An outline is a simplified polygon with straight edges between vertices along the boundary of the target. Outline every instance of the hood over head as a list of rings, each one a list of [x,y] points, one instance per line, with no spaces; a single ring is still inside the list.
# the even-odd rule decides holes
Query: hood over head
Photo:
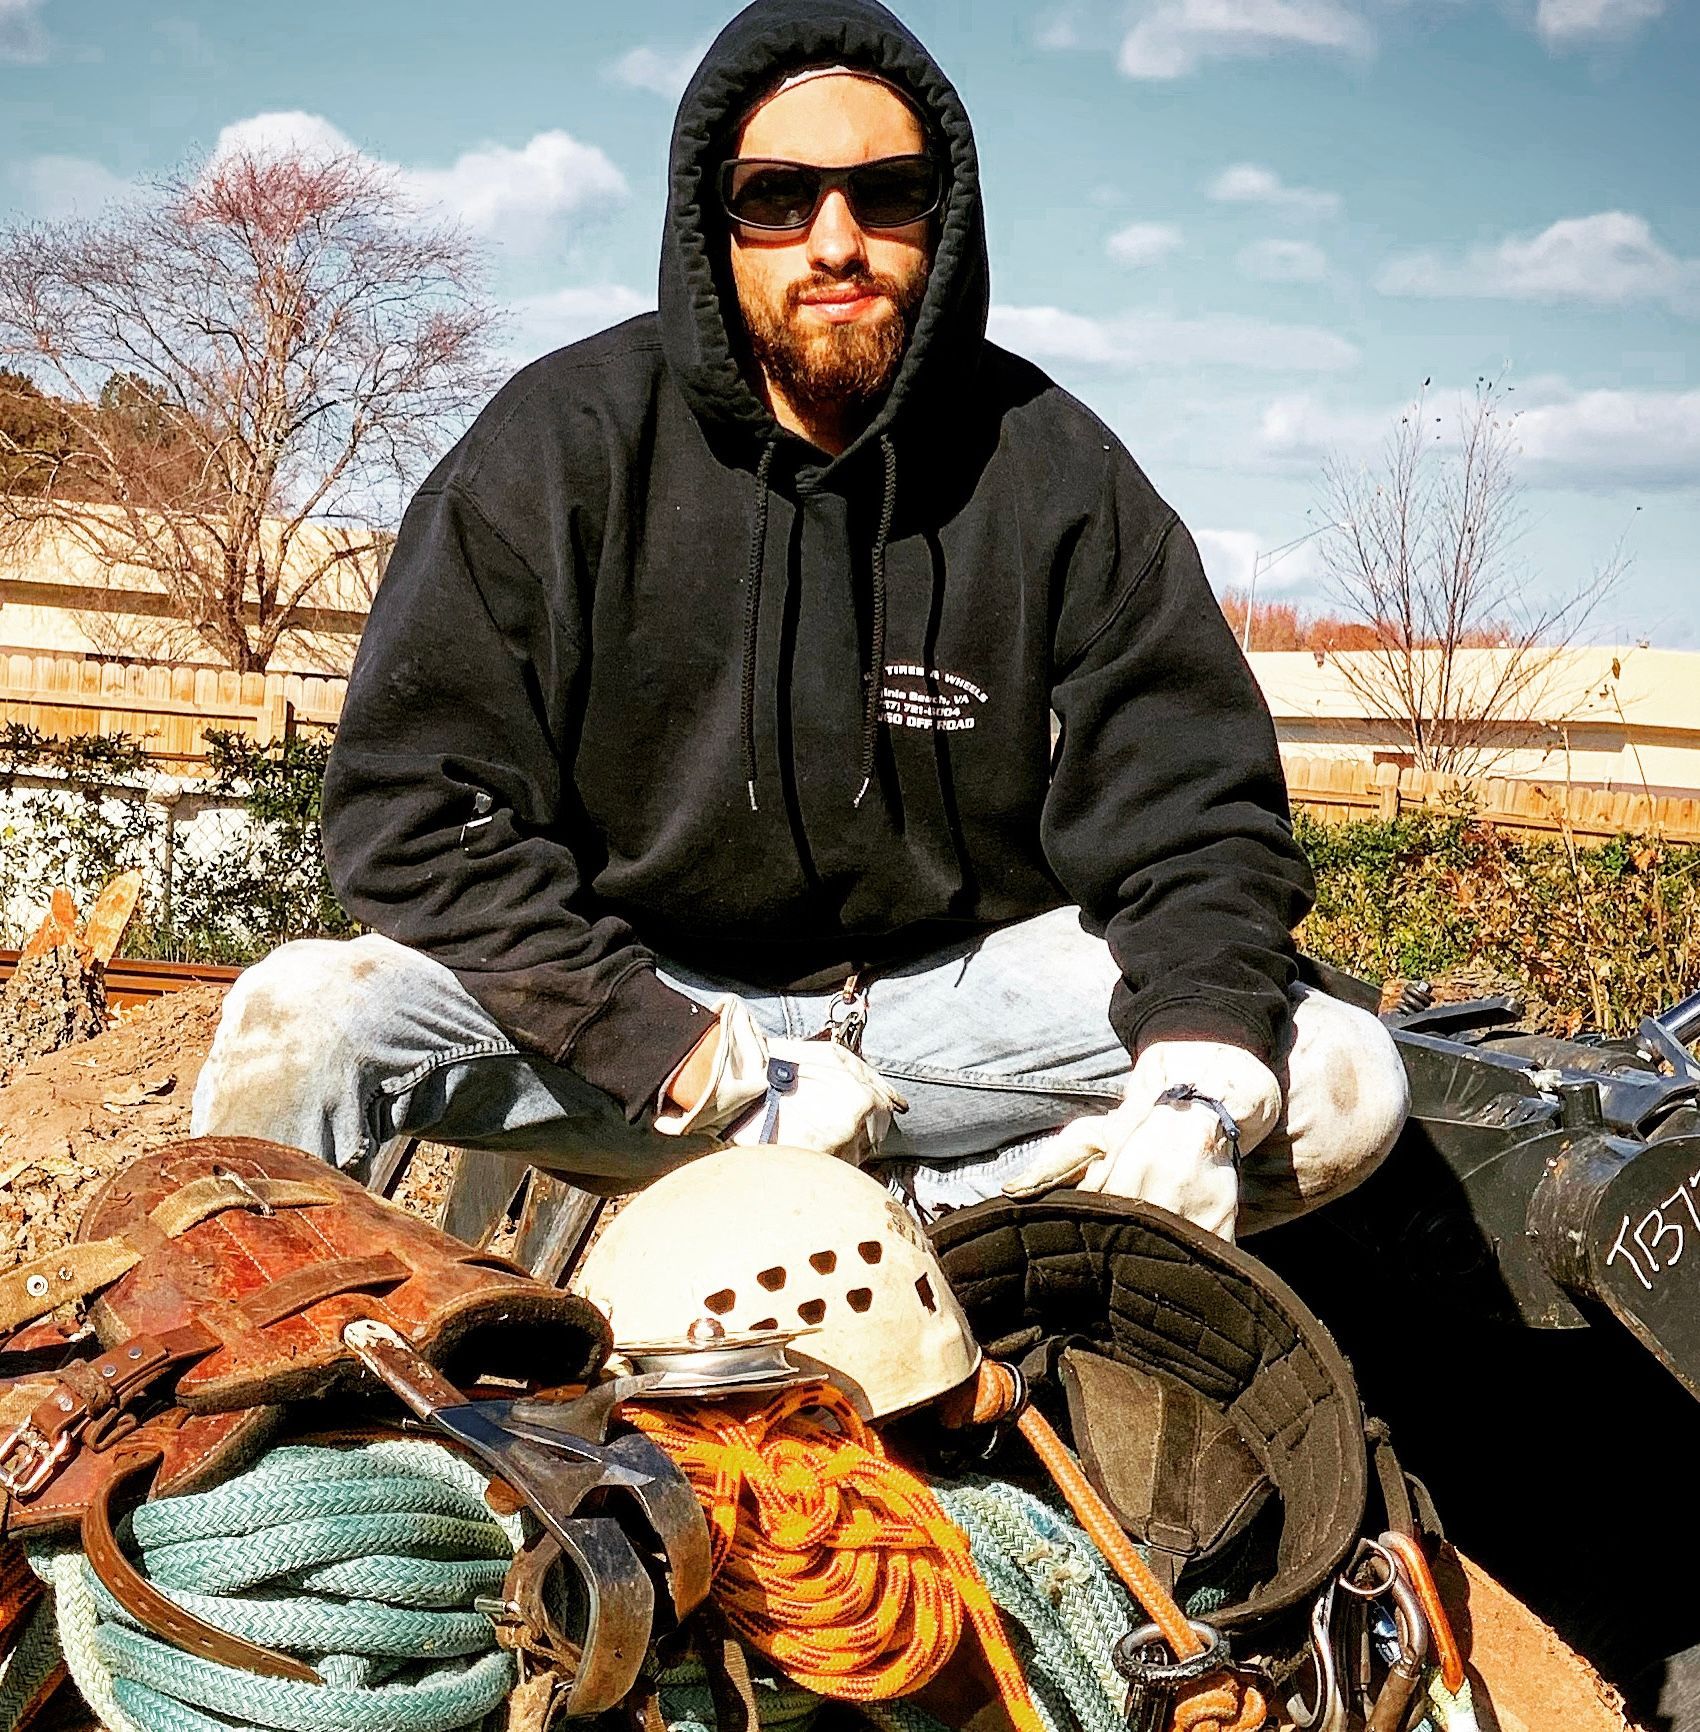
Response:
[[[953,86],[917,38],[877,0],[754,0],[718,36],[691,80],[678,110],[671,147],[669,200],[661,254],[659,301],[663,345],[669,367],[695,415],[714,443],[760,448],[780,433],[745,372],[745,343],[730,277],[727,228],[714,191],[717,166],[730,155],[737,129],[750,108],[795,70],[830,65],[871,72],[907,95],[921,114],[946,171],[947,193],[926,294],[903,362],[880,411],[844,457],[889,431],[897,419],[975,361],[985,334],[990,285],[977,157],[969,118]]]

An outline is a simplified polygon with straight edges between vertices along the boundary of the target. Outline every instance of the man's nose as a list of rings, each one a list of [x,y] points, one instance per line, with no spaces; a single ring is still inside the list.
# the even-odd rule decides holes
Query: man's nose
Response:
[[[831,270],[841,270],[850,263],[865,256],[865,238],[851,211],[842,191],[835,189],[826,194],[809,231],[809,263]]]

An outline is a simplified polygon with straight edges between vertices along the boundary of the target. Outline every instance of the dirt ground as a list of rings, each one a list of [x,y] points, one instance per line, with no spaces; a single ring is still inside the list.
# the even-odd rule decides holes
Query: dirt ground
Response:
[[[23,1065],[0,1090],[0,1268],[53,1250],[72,1239],[84,1203],[108,1174],[138,1155],[189,1135],[192,1093],[216,1026],[222,993],[210,986],[164,996],[129,1013],[104,1034]],[[434,1218],[451,1177],[451,1152],[426,1145],[415,1157],[395,1200]]]

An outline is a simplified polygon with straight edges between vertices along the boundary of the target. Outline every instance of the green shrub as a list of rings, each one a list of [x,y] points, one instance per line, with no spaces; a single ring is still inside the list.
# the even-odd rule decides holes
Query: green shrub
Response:
[[[156,859],[164,834],[164,813],[146,802],[145,787],[151,764],[138,741],[124,735],[57,738],[15,721],[0,726],[0,908],[44,910],[54,887],[64,885],[85,909],[111,877]],[[24,791],[17,784],[25,776],[45,778],[49,785]]]
[[[166,809],[145,798],[153,767],[141,743],[124,736],[56,738],[14,723],[0,729],[0,908],[11,909],[0,942],[18,943],[62,883],[85,912],[108,879],[134,866],[146,873],[144,893],[123,945],[127,955],[243,965],[292,937],[349,935],[356,929],[334,897],[324,872],[319,840],[319,805],[329,741],[304,735],[262,747],[240,734],[208,729],[210,775],[192,791],[230,799],[247,815],[245,826],[233,826],[227,845],[209,856],[177,844]],[[24,790],[16,785],[24,775],[49,778],[49,786]]]
[[[1585,848],[1564,837],[1548,840],[1507,834],[1463,815],[1417,814],[1385,822],[1323,823],[1300,813],[1294,826],[1318,877],[1317,906],[1300,931],[1300,941],[1313,955],[1373,981],[1479,974],[1513,982],[1544,1005],[1559,1028],[1620,1032],[1700,986],[1700,850],[1650,837],[1621,837]]]
[[[176,858],[170,940],[173,954],[184,960],[246,964],[295,937],[350,937],[357,929],[336,899],[325,872],[320,841],[320,798],[330,742],[327,737],[298,736],[262,747],[240,733],[207,730],[211,774],[202,791],[240,801],[249,821],[232,846],[209,858]]]
[[[1385,822],[1323,823],[1300,813],[1295,829],[1316,870],[1318,902],[1298,935],[1311,954],[1369,980],[1459,978],[1509,983],[1535,1000],[1555,1027],[1620,1032],[1700,986],[1700,849],[1629,835],[1589,847],[1504,834],[1462,813],[1416,813]],[[0,904],[43,909],[53,885],[64,882],[86,909],[107,879],[133,865],[148,868],[150,886],[170,881],[171,898],[145,898],[125,945],[130,954],[245,964],[293,937],[350,935],[356,928],[330,890],[320,848],[318,812],[329,740],[303,736],[261,747],[241,734],[208,731],[211,775],[198,790],[237,801],[249,820],[210,856],[179,849],[165,874],[166,814],[144,798],[150,764],[140,743],[122,736],[55,739],[16,723],[0,728]],[[25,795],[16,785],[21,775],[46,773],[54,785]]]

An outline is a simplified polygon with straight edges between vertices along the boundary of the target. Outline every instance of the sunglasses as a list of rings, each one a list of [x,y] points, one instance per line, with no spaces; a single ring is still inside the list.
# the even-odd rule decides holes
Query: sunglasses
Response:
[[[903,155],[842,167],[826,167],[773,159],[739,158],[725,162],[720,169],[720,196],[727,215],[744,227],[779,232],[808,229],[828,192],[841,190],[857,223],[864,228],[878,229],[902,227],[935,214],[943,200],[943,180],[938,165],[926,155]]]

